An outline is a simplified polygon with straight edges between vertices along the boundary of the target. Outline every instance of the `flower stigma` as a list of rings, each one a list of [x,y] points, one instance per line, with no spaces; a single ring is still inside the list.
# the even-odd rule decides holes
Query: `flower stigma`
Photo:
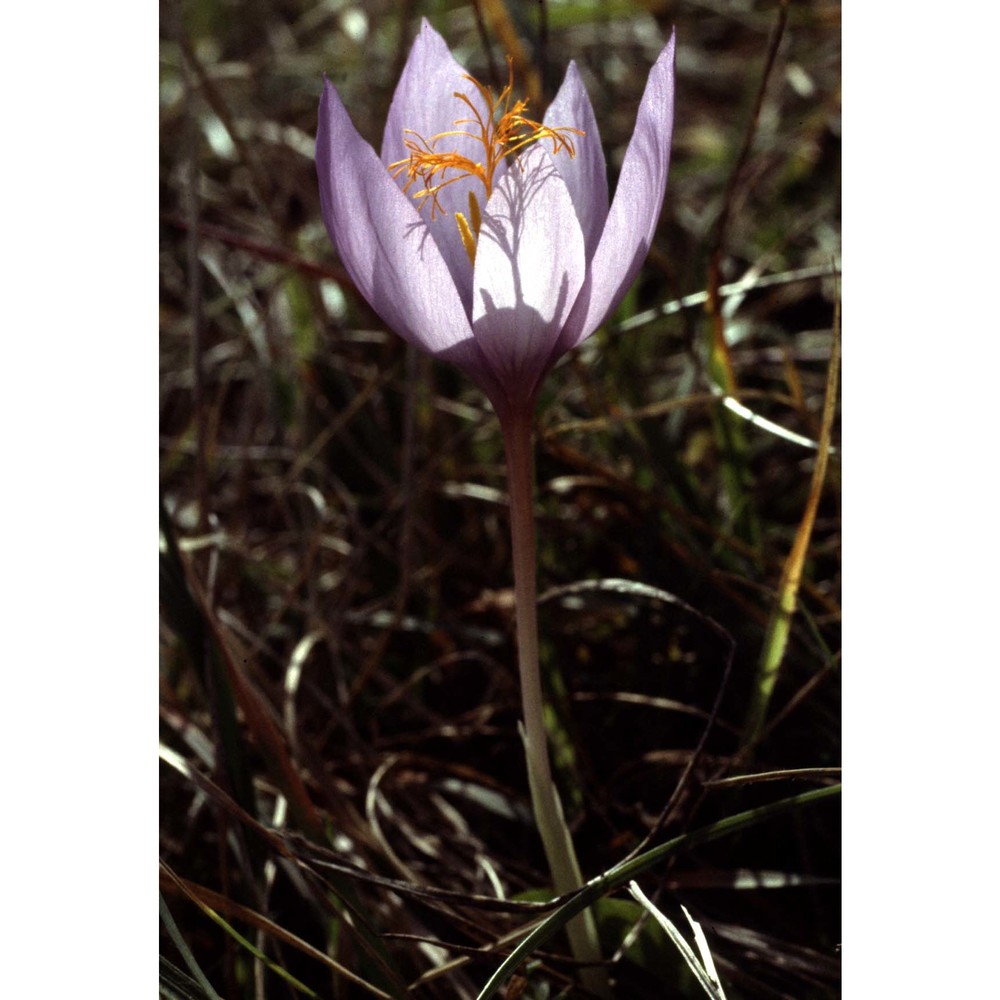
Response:
[[[388,165],[392,177],[407,176],[402,190],[407,193],[419,180],[423,186],[411,195],[421,206],[431,203],[431,219],[447,214],[438,197],[443,188],[467,176],[475,177],[482,183],[487,201],[492,193],[496,169],[504,159],[537,142],[551,141],[553,156],[564,150],[573,159],[576,152],[571,135],[584,136],[584,132],[573,127],[547,125],[526,116],[527,99],[513,100],[513,60],[508,56],[508,82],[498,95],[469,75],[462,77],[475,87],[485,104],[486,114],[465,94],[457,91],[452,95],[469,109],[471,116],[454,120],[455,128],[436,134],[428,139],[409,129],[404,130],[404,146],[410,152],[407,157]],[[475,263],[476,244],[481,224],[481,209],[475,194],[471,189],[468,194],[468,216],[461,212],[454,213],[463,245],[471,263]],[[483,160],[476,161],[455,151],[440,151],[438,145],[453,136],[465,136],[481,144],[484,151]]]

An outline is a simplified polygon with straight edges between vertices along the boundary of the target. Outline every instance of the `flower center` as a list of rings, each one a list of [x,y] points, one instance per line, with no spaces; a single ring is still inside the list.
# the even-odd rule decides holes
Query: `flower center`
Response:
[[[410,152],[407,157],[388,165],[392,177],[406,174],[405,193],[419,181],[423,186],[411,195],[422,208],[429,200],[432,220],[439,214],[447,214],[438,197],[443,188],[467,176],[477,178],[483,185],[487,201],[492,193],[496,169],[503,160],[536,142],[551,141],[553,155],[565,150],[571,158],[575,157],[575,147],[571,135],[584,136],[584,132],[576,128],[545,125],[526,116],[527,100],[513,100],[513,60],[508,56],[508,83],[498,95],[468,74],[464,78],[476,88],[486,107],[486,114],[465,94],[456,91],[453,96],[468,108],[472,116],[454,120],[455,128],[435,135],[428,139],[409,129],[405,130],[404,146]],[[469,190],[469,214],[455,213],[456,222],[467,254],[473,265],[481,220],[480,206],[474,192]],[[441,152],[438,147],[443,141],[456,136],[468,137],[483,145],[483,160],[476,161],[454,150]]]

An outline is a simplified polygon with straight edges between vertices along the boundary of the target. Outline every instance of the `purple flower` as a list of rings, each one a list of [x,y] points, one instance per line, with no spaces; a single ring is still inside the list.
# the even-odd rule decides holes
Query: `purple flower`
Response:
[[[483,389],[500,415],[532,407],[541,381],[560,356],[590,336],[626,294],[648,252],[665,192],[673,121],[674,41],[672,37],[652,68],[610,208],[604,156],[591,103],[574,64],[570,62],[562,86],[541,123],[525,116],[525,102],[513,102],[509,86],[497,96],[467,75],[425,19],[395,91],[384,132],[381,157],[359,136],[335,88],[326,80],[320,107],[316,157],[323,215],[332,242],[356,286],[388,326],[410,342],[459,366]]]

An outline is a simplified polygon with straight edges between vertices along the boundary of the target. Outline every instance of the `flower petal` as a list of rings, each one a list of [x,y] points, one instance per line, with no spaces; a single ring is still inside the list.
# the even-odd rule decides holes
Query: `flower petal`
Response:
[[[617,188],[598,247],[590,264],[585,282],[552,359],[576,346],[596,329],[627,293],[647,254],[659,216],[666,187],[673,124],[675,36],[672,36],[651,70],[637,116],[636,126],[624,159]]]
[[[316,156],[322,211],[330,237],[344,265],[360,292],[388,325],[407,340],[436,355],[448,351],[452,357],[467,364],[479,357],[466,313],[445,262],[410,199],[401,192],[369,144],[358,134],[334,87],[326,80],[320,106]]]
[[[545,114],[544,123],[551,127],[569,127],[584,131],[585,136],[571,136],[577,154],[571,158],[564,151],[554,156],[553,160],[567,186],[583,233],[587,260],[593,257],[608,215],[609,201],[606,165],[599,132],[592,106],[575,64],[571,60],[560,89]]]
[[[487,112],[479,92],[466,77],[467,72],[452,56],[444,40],[424,19],[412,47],[392,100],[384,131],[381,158],[386,167],[410,156],[403,140],[420,138],[428,141],[445,131],[475,131],[476,125],[456,125],[457,120],[471,118],[470,108],[455,96],[456,92],[466,95],[485,117]],[[422,212],[451,272],[467,310],[471,308],[472,269],[453,215],[457,211],[469,216],[468,195],[471,190],[482,201],[484,197],[482,184],[473,177],[462,177],[441,190],[438,197],[445,214],[436,213],[432,220],[431,204],[426,205]],[[440,152],[456,152],[475,162],[483,161],[484,147],[480,142],[466,135],[451,135],[439,141],[437,147]],[[411,196],[423,187],[418,179],[407,193]],[[406,182],[405,172],[396,177],[401,188]],[[453,172],[438,179],[444,180],[457,175]]]
[[[567,188],[548,154],[536,145],[525,152],[498,183],[483,215],[474,271],[473,328],[476,339],[510,401],[530,399],[548,368],[548,359],[579,290],[586,271],[583,236]]]

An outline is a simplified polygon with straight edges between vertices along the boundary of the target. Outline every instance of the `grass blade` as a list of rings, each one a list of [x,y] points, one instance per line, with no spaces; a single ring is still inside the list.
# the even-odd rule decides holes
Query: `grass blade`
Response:
[[[569,920],[608,893],[625,885],[635,877],[670,856],[752,826],[768,818],[840,793],[841,786],[837,785],[803,793],[768,805],[739,813],[710,825],[677,837],[632,859],[595,878],[536,927],[514,950],[491,977],[476,1000],[489,1000],[527,957],[561,931]]]
[[[170,938],[188,967],[207,1000],[221,1000],[220,996],[214,989],[195,959],[174,920],[161,892],[160,897],[160,916]]]
[[[836,407],[840,354],[840,337],[839,322],[835,316],[831,356],[828,368],[825,400],[816,462],[804,513],[782,572],[778,604],[771,618],[765,637],[754,690],[744,729],[744,746],[752,746],[760,739],[777,679],[787,646],[805,562],[825,481],[830,448],[830,439]]]

